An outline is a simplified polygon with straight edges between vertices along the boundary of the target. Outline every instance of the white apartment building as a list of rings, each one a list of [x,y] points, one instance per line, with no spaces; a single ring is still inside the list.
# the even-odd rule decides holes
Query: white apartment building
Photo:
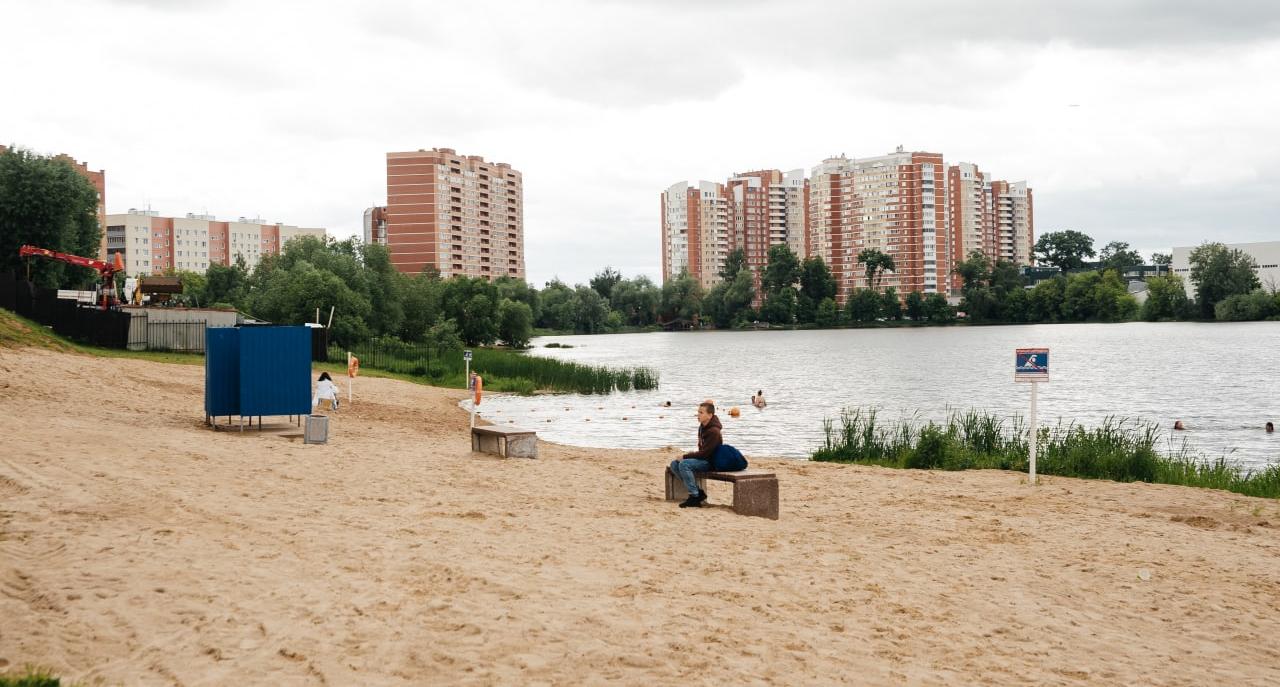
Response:
[[[170,269],[203,272],[212,264],[230,264],[240,256],[251,270],[264,256],[278,253],[283,245],[294,237],[308,235],[324,239],[327,230],[320,228],[302,228],[281,223],[268,224],[259,219],[240,218],[236,221],[219,221],[212,215],[188,214],[184,217],[162,217],[156,211],[131,209],[128,213],[106,215],[108,260],[116,253],[123,253],[126,273],[131,275],[160,274]]]

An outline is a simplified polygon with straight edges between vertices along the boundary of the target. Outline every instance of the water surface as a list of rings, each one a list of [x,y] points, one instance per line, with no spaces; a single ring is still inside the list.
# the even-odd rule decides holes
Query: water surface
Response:
[[[1168,429],[1179,418],[1189,429],[1175,434],[1209,456],[1223,455],[1252,467],[1280,461],[1280,433],[1267,435],[1261,430],[1267,419],[1280,425],[1280,322],[1254,323],[1131,323],[797,331],[693,332],[546,337],[535,339],[532,354],[610,366],[650,366],[660,373],[660,389],[599,395],[492,396],[485,399],[481,413],[493,421],[536,428],[544,439],[581,446],[690,449],[696,442],[696,403],[709,398],[717,403],[728,441],[750,455],[805,457],[823,442],[822,421],[848,407],[875,407],[884,418],[942,419],[952,409],[976,408],[1004,416],[1028,413],[1030,385],[1012,381],[1015,347],[1051,348],[1051,381],[1039,387],[1040,423],[1075,422],[1094,425],[1111,415],[1153,421]],[[769,405],[763,411],[751,407],[749,397],[762,388]],[[573,345],[570,349],[544,349],[550,341]],[[732,419],[726,410],[738,406],[742,417]]]

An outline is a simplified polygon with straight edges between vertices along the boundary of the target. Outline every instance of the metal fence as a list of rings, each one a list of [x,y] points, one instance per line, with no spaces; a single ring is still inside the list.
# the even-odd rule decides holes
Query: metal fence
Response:
[[[417,344],[395,341],[375,340],[345,347],[335,342],[329,346],[327,353],[329,362],[345,362],[348,351],[358,358],[361,366],[385,371],[423,376],[444,371],[443,352],[434,346],[425,344]]]
[[[146,350],[203,353],[205,349],[205,334],[206,322],[202,320],[186,321],[151,321],[146,313],[133,313],[130,320],[128,347],[131,350]]]
[[[11,273],[6,275],[0,275],[0,306],[50,327],[60,335],[96,346],[115,348],[125,348],[129,337],[130,318],[128,314],[112,310],[105,310],[78,303],[74,300],[59,299],[57,290],[39,287]]]

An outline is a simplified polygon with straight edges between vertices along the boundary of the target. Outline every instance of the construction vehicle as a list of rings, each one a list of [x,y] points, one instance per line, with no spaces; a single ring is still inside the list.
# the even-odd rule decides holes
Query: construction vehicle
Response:
[[[97,271],[101,278],[101,288],[97,306],[105,310],[117,304],[115,281],[115,274],[125,271],[121,254],[116,253],[113,263],[54,251],[29,245],[22,245],[19,251],[20,257],[42,257],[82,267],[86,267]]]

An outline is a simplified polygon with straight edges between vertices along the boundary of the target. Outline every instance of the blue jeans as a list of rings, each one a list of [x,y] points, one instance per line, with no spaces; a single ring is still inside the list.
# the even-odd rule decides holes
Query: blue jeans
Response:
[[[681,478],[691,496],[698,496],[699,492],[694,474],[694,472],[705,472],[710,470],[711,466],[708,461],[699,459],[679,459],[673,461],[670,465],[670,469],[673,473]]]

